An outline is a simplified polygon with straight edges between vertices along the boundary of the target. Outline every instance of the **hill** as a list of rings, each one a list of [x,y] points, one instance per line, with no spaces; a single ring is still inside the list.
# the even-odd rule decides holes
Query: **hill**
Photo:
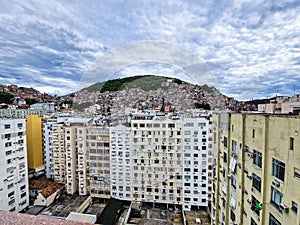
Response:
[[[150,75],[137,75],[139,76],[134,76],[130,77],[115,79],[97,83],[90,86],[86,88],[82,89],[83,90],[90,92],[100,91],[100,93],[103,93],[107,91],[119,91],[127,89],[135,88],[139,88],[145,91],[154,90],[155,90],[160,87],[163,82],[167,81],[168,78],[166,77]]]
[[[156,90],[165,86],[161,85],[169,79],[173,81],[175,83],[179,85],[184,84],[189,84],[177,78],[172,78],[163,76],[149,75],[138,75],[134,76],[122,78],[110,80],[103,82],[99,82],[92,85],[88,87],[82,89],[81,91],[95,92],[100,91],[100,93],[103,93],[107,91],[119,91],[127,89],[135,88],[139,88],[145,91]],[[221,93],[215,87],[206,85],[198,85],[202,89],[208,93]]]

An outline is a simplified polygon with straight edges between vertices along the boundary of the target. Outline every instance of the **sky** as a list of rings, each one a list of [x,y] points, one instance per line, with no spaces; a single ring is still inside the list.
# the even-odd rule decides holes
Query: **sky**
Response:
[[[300,92],[300,0],[235,1],[231,0],[188,0],[184,1],[174,0],[154,1],[131,0],[94,1],[90,0],[58,1],[53,0],[49,1],[9,0],[0,3],[0,83],[31,87],[50,94],[62,95],[76,91],[86,85],[109,79],[140,74],[155,74],[181,78],[187,81],[200,84],[207,82],[219,89],[222,93],[240,100],[271,97],[277,95],[292,95]]]

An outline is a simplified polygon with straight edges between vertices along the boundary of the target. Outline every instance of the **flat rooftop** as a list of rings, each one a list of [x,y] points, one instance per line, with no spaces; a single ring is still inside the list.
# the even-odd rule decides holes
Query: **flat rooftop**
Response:
[[[66,220],[70,221],[74,221],[90,223],[94,224],[96,222],[97,218],[97,216],[96,215],[86,214],[79,213],[73,212],[71,212],[66,219]]]
[[[92,225],[89,223],[81,222],[69,221],[58,219],[42,217],[31,215],[13,212],[0,211],[0,224],[3,225],[13,225],[17,224],[28,225],[36,224],[49,225]]]
[[[64,218],[68,218],[66,217],[72,212],[76,212],[79,207],[87,198],[86,196],[66,195],[61,195],[55,202],[45,209],[38,215],[49,216]]]
[[[162,206],[156,206],[154,207],[150,204],[151,205],[147,204],[143,205],[140,213],[140,217],[134,215],[134,214],[130,216],[128,221],[126,222],[129,223],[143,225],[183,225],[182,215],[180,210],[168,209],[166,207]]]
[[[207,212],[206,209],[201,209],[197,210],[185,211],[185,216],[188,224],[191,225],[197,225],[196,220],[196,219],[200,219],[201,221],[201,225],[211,225],[210,220]]]

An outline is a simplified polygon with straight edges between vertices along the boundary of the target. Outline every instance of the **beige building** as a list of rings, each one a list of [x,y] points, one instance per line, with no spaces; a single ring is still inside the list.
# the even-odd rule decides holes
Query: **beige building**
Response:
[[[300,117],[289,115],[241,114],[220,113],[213,115],[212,126],[212,133],[214,146],[215,160],[213,187],[213,198],[211,210],[212,224],[249,224],[253,225],[266,224],[274,225],[299,224],[299,219],[298,206],[300,203],[300,191],[297,187],[300,183],[300,154],[298,151],[300,144],[299,132],[300,126]]]
[[[108,127],[102,126],[97,126],[93,125],[93,121],[91,119],[79,118],[73,118],[66,121],[62,128],[63,143],[60,148],[64,154],[65,158],[59,161],[60,162],[59,167],[54,165],[54,172],[64,168],[64,178],[66,186],[66,190],[68,194],[74,194],[76,191],[80,195],[90,195],[97,198],[110,198],[110,168],[109,145],[109,131]],[[57,154],[54,156],[54,161],[58,160],[56,156],[61,156]],[[55,140],[53,132],[53,141]]]
[[[53,167],[54,177],[54,181],[58,183],[65,184],[66,179],[65,177],[66,171],[65,173],[66,167],[65,168],[66,160],[65,146],[64,131],[64,127],[62,123],[58,124],[53,124],[52,127],[52,143],[51,143],[53,147],[52,149],[53,153],[52,157],[49,157],[49,161],[53,161],[54,162]]]

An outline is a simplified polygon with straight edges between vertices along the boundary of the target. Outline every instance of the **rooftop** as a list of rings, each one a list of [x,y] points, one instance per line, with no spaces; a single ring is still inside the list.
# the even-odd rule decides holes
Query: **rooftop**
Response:
[[[42,190],[42,195],[46,198],[48,197],[58,190],[61,189],[62,185],[59,184],[51,181],[49,180],[45,177],[41,177],[36,180],[30,180],[29,183],[29,188],[32,189]]]
[[[24,214],[13,212],[0,211],[0,224],[3,225],[13,225],[17,224],[28,225],[36,224],[49,225],[87,225],[91,223],[69,221],[57,219],[42,217]]]

